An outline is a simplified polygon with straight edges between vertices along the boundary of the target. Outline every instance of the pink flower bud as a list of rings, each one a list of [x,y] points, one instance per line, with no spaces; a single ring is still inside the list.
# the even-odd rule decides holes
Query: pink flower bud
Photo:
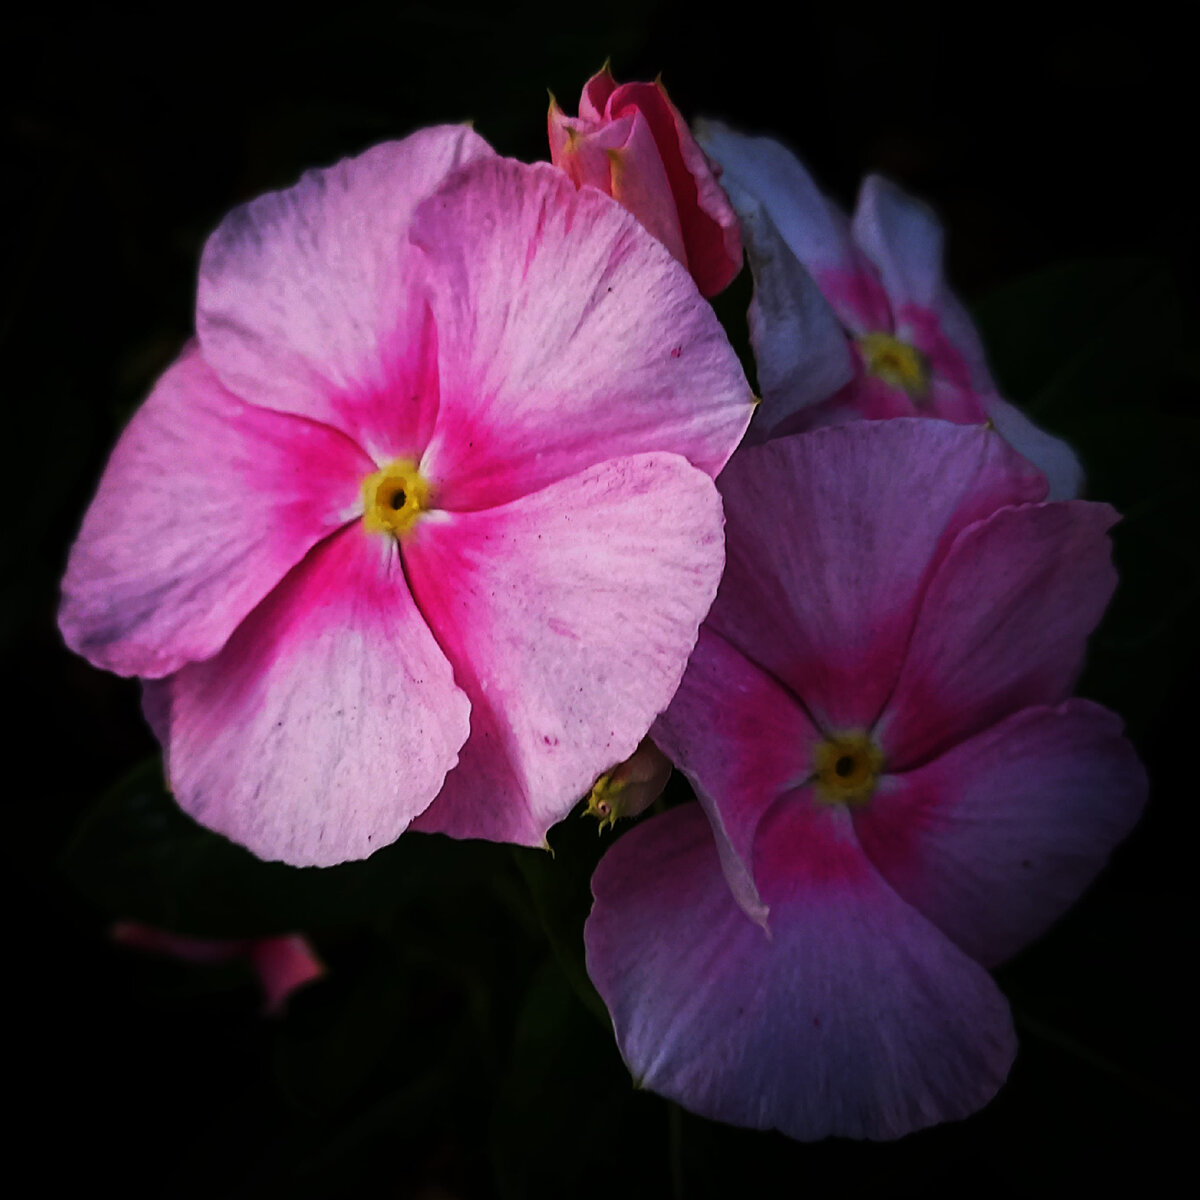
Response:
[[[178,934],[133,921],[116,922],[110,929],[110,938],[119,945],[197,965],[218,965],[241,960],[251,965],[264,996],[264,1011],[271,1016],[281,1012],[289,996],[301,986],[325,974],[324,966],[306,937],[300,934],[244,939],[207,939]]]
[[[588,183],[614,198],[640,220],[689,270],[703,296],[717,295],[737,274],[743,261],[738,218],[717,179],[718,169],[699,146],[660,82],[617,85],[606,64],[583,88],[577,119],[566,116],[552,96],[547,121],[552,160],[578,187]]]

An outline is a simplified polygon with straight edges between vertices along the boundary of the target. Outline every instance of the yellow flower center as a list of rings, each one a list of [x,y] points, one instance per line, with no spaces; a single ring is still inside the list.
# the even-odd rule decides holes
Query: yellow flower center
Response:
[[[892,385],[901,387],[914,399],[921,399],[929,390],[929,371],[926,358],[918,349],[888,334],[877,332],[863,335],[857,341],[864,358],[866,369],[869,373]]]
[[[427,480],[421,475],[416,463],[408,459],[398,459],[365,478],[362,485],[365,527],[372,532],[388,533],[398,537],[410,530],[420,516],[429,506],[431,488]]]
[[[849,731],[828,737],[817,745],[814,752],[815,787],[817,798],[827,804],[863,805],[869,801],[876,789],[879,775],[883,767],[883,755],[879,748],[864,731]]]

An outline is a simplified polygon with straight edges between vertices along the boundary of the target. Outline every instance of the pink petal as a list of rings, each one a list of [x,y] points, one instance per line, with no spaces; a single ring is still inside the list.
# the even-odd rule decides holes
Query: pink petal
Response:
[[[811,774],[812,748],[820,736],[795,696],[750,661],[706,624],[703,628],[678,691],[652,731],[657,744],[690,780],[712,823],[729,885],[738,901],[756,921],[767,915],[751,875],[754,838],[760,818],[779,796],[805,783]]]
[[[416,599],[473,704],[471,737],[436,803],[417,825],[424,830],[540,845],[549,826],[567,814],[601,774],[629,757],[674,693],[721,574],[723,555],[719,498],[711,481],[676,455],[645,455],[607,462],[503,507],[424,520],[404,547],[405,565]]]
[[[248,951],[264,993],[266,1011],[273,1014],[280,1012],[293,992],[325,974],[325,968],[309,941],[302,935],[295,934],[258,939],[250,943]]]
[[[685,266],[690,266],[681,225],[681,214],[662,158],[645,114],[634,108],[629,114],[630,130],[627,140],[610,158],[610,194],[639,220]]]
[[[617,86],[609,68],[607,62],[604,67],[587,81],[582,91],[579,107],[580,118],[595,122],[603,121],[607,113],[608,102]]]
[[[1004,1081],[1016,1048],[1007,1006],[989,976],[888,889],[852,841],[831,822],[777,821],[777,839],[818,838],[808,854],[821,870],[793,878],[772,897],[771,937],[746,917],[727,891],[704,817],[696,806],[682,806],[630,829],[606,854],[593,877],[594,907],[585,927],[588,970],[612,1016],[619,1048],[637,1083],[712,1119],[812,1140],[831,1135],[887,1139],[942,1121],[964,1117],[986,1104]]]
[[[633,117],[598,126],[582,120],[568,117],[556,106],[551,106],[548,118],[548,129],[552,163],[565,171],[577,187],[589,184],[610,195],[612,191],[612,162],[610,155],[624,145],[632,133]]]
[[[1072,501],[1003,509],[961,533],[929,583],[897,685],[877,730],[891,770],[908,769],[1023,707],[1061,702],[1070,695],[1082,666],[1088,634],[1096,627],[1117,583],[1107,531],[1119,517],[1108,505]]]
[[[464,125],[424,129],[401,141],[383,144],[325,170],[308,172],[294,187],[259,197],[230,213],[206,243],[201,263],[196,323],[204,356],[227,386],[246,401],[328,423],[355,438],[377,461],[420,454],[436,409],[436,342],[421,284],[423,270],[407,246],[407,228],[416,207],[456,165],[492,154],[486,143]]]
[[[862,184],[852,225],[854,239],[877,269],[884,288],[894,310],[909,303],[928,309],[934,308],[944,286],[942,273],[943,229],[930,209],[881,176],[869,174]]]
[[[870,727],[896,682],[926,582],[957,532],[1002,505],[1038,498],[1045,489],[1042,477],[986,429],[920,419],[881,422],[856,422],[748,448],[737,454],[719,480],[727,517],[728,567],[708,623],[717,632],[798,695],[822,728]]]
[[[891,777],[867,807],[855,813],[855,827],[866,853],[895,890],[976,960],[992,966],[1033,940],[1064,912],[1103,867],[1112,849],[1130,830],[1142,812],[1147,790],[1146,775],[1116,716],[1091,702],[1075,699],[1054,708],[1039,707],[1023,710],[912,772]]]
[[[250,615],[215,659],[184,668],[170,680],[170,779],[179,804],[197,820],[264,857],[301,865],[329,865],[366,856],[392,841],[433,801],[468,734],[470,705],[409,594],[394,541],[366,533],[357,523],[322,544]]]
[[[723,290],[742,268],[742,251],[737,216],[714,173],[713,165],[700,148],[678,110],[672,105],[661,83],[629,83],[618,87],[608,101],[608,111],[613,117],[637,111],[648,124],[662,160],[677,209],[688,266],[703,296],[712,296]]]
[[[337,432],[304,419],[273,413],[242,403],[223,388],[192,345],[168,370],[118,441],[68,561],[58,622],[68,645],[96,665],[128,676],[159,677],[216,653],[247,614],[319,540],[353,517],[361,507],[361,478],[373,465],[354,444]]]
[[[496,157],[464,168],[417,211],[412,234],[431,259],[441,368],[441,401],[436,430],[421,468],[439,486],[442,505],[458,510],[503,503],[610,458],[656,449],[681,454],[710,475],[719,470],[744,432],[752,410],[752,395],[720,324],[686,272],[661,244],[614,201],[590,189],[577,190],[563,174],[544,163],[528,166]]]

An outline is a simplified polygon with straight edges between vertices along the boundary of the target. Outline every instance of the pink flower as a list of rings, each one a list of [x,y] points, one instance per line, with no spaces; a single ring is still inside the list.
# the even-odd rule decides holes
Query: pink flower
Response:
[[[172,789],[194,818],[264,857],[320,866],[369,855],[409,827],[537,845],[601,773],[629,755],[673,694],[723,566],[721,506],[712,481],[748,423],[753,398],[720,326],[683,268],[618,205],[591,190],[578,192],[556,169],[501,159],[465,127],[438,127],[380,146],[233,211],[210,238],[201,259],[196,340],[164,375],[117,445],[67,565],[59,624],[69,645],[98,666],[147,680],[146,710],[164,745]]]
[[[119,944],[150,953],[172,957],[184,962],[200,965],[219,965],[241,960],[248,962],[254,971],[264,995],[266,1013],[273,1015],[282,1011],[290,995],[299,988],[325,974],[325,967],[304,935],[297,934],[251,939],[203,939],[172,933],[136,922],[118,922],[110,929],[110,937]]]
[[[593,879],[595,904],[585,930],[589,973],[611,1012],[621,1053],[639,1083],[708,1117],[810,1140],[830,1135],[886,1139],[976,1111],[1002,1086],[1016,1049],[1008,1005],[986,971],[1043,932],[1089,883],[1141,812],[1147,780],[1116,715],[1071,694],[1086,647],[1116,582],[1106,532],[1117,517],[1108,506],[1077,501],[1040,503],[1045,487],[1038,473],[983,427],[905,419],[851,424],[769,442],[737,454],[719,480],[727,513],[728,568],[678,694],[652,735],[691,780],[700,799],[635,826],[605,855]]]
[[[773,139],[743,136],[714,121],[698,126],[705,147],[724,167],[723,181],[740,215],[756,289],[749,314],[752,341],[764,402],[762,418],[774,432],[788,432],[860,417],[932,416],[959,423],[990,422],[1010,444],[1047,474],[1051,499],[1073,498],[1082,492],[1083,470],[1069,445],[1039,429],[997,393],[981,341],[966,310],[949,289],[942,270],[943,230],[931,211],[877,174],[864,180],[852,222],[826,198],[794,155]]]
[[[631,212],[690,270],[702,294],[709,297],[723,290],[742,268],[742,251],[737,217],[718,181],[713,165],[697,144],[679,112],[669,100],[661,82],[617,85],[606,64],[583,88],[577,118],[567,117],[552,97],[547,121],[552,160],[579,186],[589,184],[614,197]]]

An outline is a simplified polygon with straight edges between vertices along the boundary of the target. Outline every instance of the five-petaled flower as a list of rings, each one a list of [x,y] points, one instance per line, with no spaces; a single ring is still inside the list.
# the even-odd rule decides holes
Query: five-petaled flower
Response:
[[[1076,898],[1136,820],[1145,800],[1146,778],[1116,716],[1088,700],[1070,699],[1086,647],[1115,584],[1107,532],[1117,516],[1106,504],[1044,501],[1045,479],[988,429],[933,420],[898,419],[822,429],[740,450],[719,479],[727,516],[727,570],[679,692],[652,732],[656,742],[692,781],[702,804],[680,806],[631,828],[608,852],[593,877],[595,904],[585,930],[589,972],[611,1013],[622,1055],[641,1084],[709,1117],[811,1140],[831,1134],[886,1139],[977,1110],[1006,1078],[1016,1046],[1008,1005],[986,971],[1040,934]]]
[[[409,827],[537,845],[602,772],[628,757],[673,695],[723,567],[722,514],[713,480],[745,430],[754,400],[721,327],[684,268],[618,204],[544,164],[528,166],[496,156],[478,136],[462,126],[428,129],[318,172],[232,211],[205,245],[200,271],[196,338],[160,381],[117,445],[68,561],[59,623],[69,645],[98,666],[146,680],[146,710],[165,747],[170,783],[181,805],[199,820],[264,857],[320,866],[369,855]]]
[[[1080,495],[1084,473],[1071,447],[1035,426],[997,391],[980,337],[966,310],[947,285],[942,268],[943,230],[933,213],[880,175],[865,178],[851,222],[829,201],[793,154],[773,139],[741,135],[716,121],[697,124],[701,142],[723,169],[722,180],[740,216],[755,288],[748,319],[764,403],[760,418],[770,431],[785,433],[860,417],[932,416],[959,423],[991,423],[1006,440],[1047,474],[1051,500]]]
[[[714,167],[667,96],[661,81],[617,84],[606,65],[584,85],[577,118],[567,117],[552,97],[548,115],[548,132],[552,159],[578,186],[591,185],[610,195],[632,212],[690,271],[703,295],[712,296],[724,289],[741,270],[743,256],[737,216],[719,182]]]

